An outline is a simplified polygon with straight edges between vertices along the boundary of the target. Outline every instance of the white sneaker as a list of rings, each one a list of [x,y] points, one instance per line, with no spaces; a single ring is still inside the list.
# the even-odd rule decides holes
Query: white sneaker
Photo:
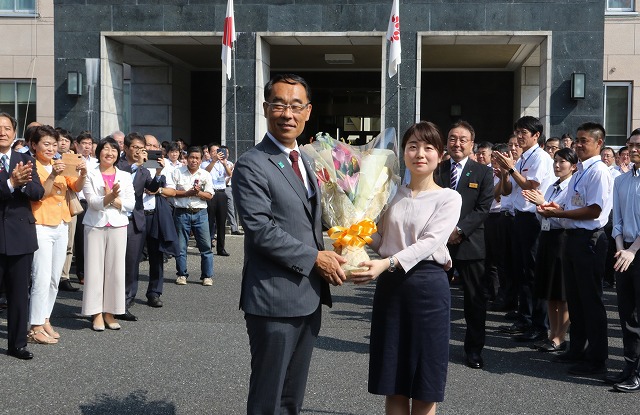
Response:
[[[205,286],[211,286],[213,285],[213,281],[212,278],[204,278],[202,281],[202,285]]]
[[[175,283],[178,285],[187,285],[187,278],[184,276],[178,276],[176,279]]]

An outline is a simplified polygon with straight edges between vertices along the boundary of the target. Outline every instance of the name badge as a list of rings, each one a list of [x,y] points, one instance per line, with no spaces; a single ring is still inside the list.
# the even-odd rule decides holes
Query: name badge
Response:
[[[548,231],[551,229],[550,224],[550,220],[547,218],[542,218],[541,225],[541,231]]]
[[[585,201],[580,194],[576,191],[572,197],[572,205],[579,207],[583,207],[586,205],[585,202]]]
[[[478,188],[478,183],[469,183],[469,188]]]

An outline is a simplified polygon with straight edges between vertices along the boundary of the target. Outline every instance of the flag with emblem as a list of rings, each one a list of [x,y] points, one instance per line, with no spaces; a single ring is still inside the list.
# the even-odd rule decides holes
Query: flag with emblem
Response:
[[[394,0],[388,26],[387,39],[390,43],[389,50],[389,59],[388,74],[390,78],[397,74],[398,66],[401,62],[401,45],[400,30],[399,7],[398,0]]]
[[[224,29],[222,43],[222,51],[221,55],[222,63],[228,79],[231,80],[232,62],[232,53],[233,45],[236,39],[233,4],[233,0],[228,0],[226,15],[224,23]]]

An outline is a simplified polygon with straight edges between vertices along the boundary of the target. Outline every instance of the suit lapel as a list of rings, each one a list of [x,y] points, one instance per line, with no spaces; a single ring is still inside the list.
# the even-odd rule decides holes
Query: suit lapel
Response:
[[[475,169],[474,164],[472,160],[468,159],[462,171],[461,176],[458,180],[458,187],[457,185],[458,190],[462,190],[469,187],[470,177]]]

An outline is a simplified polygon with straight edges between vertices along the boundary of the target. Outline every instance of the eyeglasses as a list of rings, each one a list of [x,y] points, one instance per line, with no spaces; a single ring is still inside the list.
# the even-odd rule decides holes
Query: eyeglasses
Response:
[[[459,142],[462,145],[464,145],[470,142],[471,140],[468,138],[460,138],[452,136],[448,138],[448,141],[451,143]]]
[[[285,113],[286,109],[290,109],[293,114],[299,114],[307,108],[310,103],[304,104],[291,104],[273,103],[265,102],[269,108],[273,113]]]
[[[142,150],[146,148],[144,147],[135,145],[131,145],[130,148],[136,151]]]

